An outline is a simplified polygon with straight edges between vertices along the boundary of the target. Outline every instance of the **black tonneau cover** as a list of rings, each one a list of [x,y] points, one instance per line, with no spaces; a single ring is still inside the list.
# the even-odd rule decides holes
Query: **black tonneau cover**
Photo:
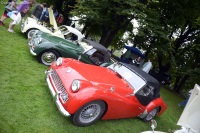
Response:
[[[86,39],[83,39],[95,48],[102,52],[104,55],[104,61],[108,61],[110,59],[111,55],[111,54],[107,48],[106,48],[102,45],[96,42]]]

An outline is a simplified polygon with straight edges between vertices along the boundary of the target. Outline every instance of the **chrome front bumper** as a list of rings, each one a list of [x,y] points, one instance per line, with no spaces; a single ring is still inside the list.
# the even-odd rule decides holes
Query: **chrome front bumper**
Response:
[[[30,52],[33,56],[37,56],[38,55],[34,52],[33,51],[31,47],[30,48]]]
[[[52,95],[59,110],[63,115],[68,117],[72,115],[67,111],[65,110],[60,101],[59,98],[60,93],[59,92],[55,92],[53,87],[51,83],[48,75],[49,71],[47,71],[45,72],[47,76],[46,75],[46,80],[50,91]]]

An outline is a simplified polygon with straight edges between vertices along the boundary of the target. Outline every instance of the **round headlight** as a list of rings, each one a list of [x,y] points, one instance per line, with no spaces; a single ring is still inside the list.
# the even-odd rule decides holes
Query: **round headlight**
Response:
[[[75,92],[79,90],[80,88],[80,81],[78,80],[74,80],[72,83],[72,91]]]
[[[58,66],[62,65],[62,61],[63,63],[62,58],[63,57],[59,57],[56,62],[57,67]]]
[[[42,38],[40,37],[38,41],[38,45],[39,44],[42,42]]]

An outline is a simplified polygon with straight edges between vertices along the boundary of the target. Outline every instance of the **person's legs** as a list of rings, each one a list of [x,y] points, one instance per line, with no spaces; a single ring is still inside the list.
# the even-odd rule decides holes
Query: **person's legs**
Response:
[[[6,25],[2,22],[8,17],[2,16],[0,20],[0,25],[4,26]]]
[[[8,31],[13,33],[14,32],[13,29],[15,25],[11,23],[13,23],[13,21],[11,21],[9,25]]]
[[[7,11],[4,11],[4,13],[1,18],[0,21],[0,25],[4,26],[4,23],[3,23],[6,18],[8,18],[7,13]]]
[[[190,95],[188,95],[186,99],[186,100],[183,101],[178,104],[178,106],[185,106],[187,103],[189,99]]]

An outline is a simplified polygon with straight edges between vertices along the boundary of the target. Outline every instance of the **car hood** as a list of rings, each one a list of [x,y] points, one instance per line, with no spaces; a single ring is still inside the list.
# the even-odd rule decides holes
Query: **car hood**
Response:
[[[114,92],[125,96],[129,94],[132,94],[134,90],[130,87],[129,83],[128,83],[119,75],[113,71],[107,68],[102,67],[93,65],[86,64],[73,59],[67,58],[65,58],[62,66],[61,68],[63,69],[57,68],[57,73],[63,77],[61,78],[65,81],[70,79],[71,83],[74,79],[78,79],[83,81],[90,82],[88,83],[98,89],[109,89],[114,88]]]
[[[53,29],[58,30],[58,28],[57,23],[54,16],[53,11],[52,9],[48,8],[49,16],[50,24],[55,28]]]
[[[38,31],[39,35],[36,36],[43,38],[41,39],[47,40],[52,43],[55,44],[59,44],[66,45],[77,48],[80,47],[74,42],[70,41],[60,38],[56,36],[54,36],[50,34],[44,32]]]
[[[41,31],[38,31],[39,35],[36,36],[43,38],[42,39],[48,40],[48,41],[53,43],[57,43],[64,40],[65,39],[62,39],[58,37],[52,35]]]

